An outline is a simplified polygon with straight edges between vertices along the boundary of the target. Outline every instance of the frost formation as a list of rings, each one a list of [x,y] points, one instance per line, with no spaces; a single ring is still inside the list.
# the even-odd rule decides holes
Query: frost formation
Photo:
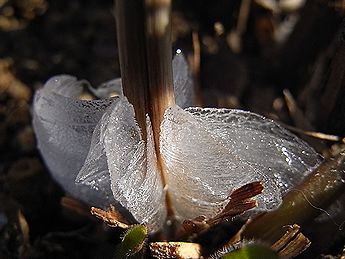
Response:
[[[172,195],[176,213],[182,218],[192,218],[201,215],[212,217],[227,204],[230,192],[248,183],[260,180],[264,186],[264,192],[256,198],[258,202],[257,210],[268,210],[276,208],[281,202],[282,196],[290,189],[301,181],[319,161],[319,155],[307,144],[271,120],[250,112],[239,110],[189,107],[185,109],[175,106],[167,109],[161,127],[160,147],[162,155],[167,167],[167,176],[170,194]]]
[[[173,62],[174,87],[177,105],[167,109],[161,126],[160,149],[166,168],[167,187],[163,186],[160,173],[158,168],[150,120],[147,116],[147,143],[142,140],[140,129],[135,120],[133,107],[122,94],[120,78],[110,81],[95,89],[90,86],[84,81],[77,81],[74,77],[65,75],[53,77],[36,93],[33,104],[33,124],[37,139],[39,149],[54,178],[71,195],[92,205],[104,207],[114,204],[126,208],[138,222],[147,224],[152,231],[160,229],[166,218],[165,195],[166,189],[170,194],[175,212],[179,219],[191,218],[201,215],[211,217],[218,213],[228,202],[228,196],[231,191],[253,181],[260,180],[264,183],[264,192],[258,198],[259,210],[267,210],[275,208],[280,204],[282,195],[303,179],[320,161],[319,155],[304,142],[272,121],[256,114],[239,110],[188,107],[192,104],[193,91],[187,64],[182,55],[177,55]],[[85,84],[95,96],[104,99],[87,101],[78,99]],[[116,91],[119,96],[109,98]]]

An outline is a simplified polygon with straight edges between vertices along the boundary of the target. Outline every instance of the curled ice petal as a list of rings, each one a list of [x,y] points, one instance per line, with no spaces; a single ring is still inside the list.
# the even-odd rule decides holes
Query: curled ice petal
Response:
[[[79,81],[74,77],[69,75],[59,75],[51,78],[45,83],[44,87],[44,91],[48,92],[50,91],[53,93],[72,98],[78,98],[78,97],[82,92],[82,85],[86,83],[88,83],[87,82],[83,80]],[[39,90],[43,92],[43,89]]]
[[[173,80],[176,103],[179,107],[185,108],[193,105],[194,92],[192,79],[190,74],[187,62],[183,54],[180,52],[175,55],[172,63],[173,75]],[[121,96],[123,96],[122,82],[121,78],[117,78],[100,85],[99,87],[95,88],[89,85],[89,90],[96,96],[101,99],[108,98],[114,94]]]
[[[122,83],[121,78],[117,78],[106,82],[102,84],[98,87],[97,88],[93,88],[91,85],[89,88],[89,90],[96,96],[101,99],[105,99],[115,95],[123,96],[123,94]]]
[[[226,204],[229,192],[249,182],[261,180],[265,188],[263,193],[258,198],[259,209],[268,210],[277,207],[281,202],[282,195],[295,185],[300,182],[311,169],[319,163],[320,157],[311,147],[272,121],[261,116],[248,112],[237,110],[197,108],[188,108],[184,110],[174,105],[166,111],[161,127],[161,136],[160,143],[161,153],[167,167],[167,178],[169,190],[177,215],[183,218],[191,218],[201,215],[212,217]]]
[[[79,182],[98,188],[103,188],[97,182],[98,177],[103,175],[108,169],[110,176],[111,188],[115,199],[132,214],[138,222],[147,224],[151,230],[157,230],[161,227],[165,220],[166,215],[165,200],[165,195],[162,184],[159,171],[157,167],[157,162],[153,139],[153,135],[149,118],[147,120],[147,145],[142,139],[140,130],[134,118],[134,110],[125,97],[120,97],[117,102],[114,102],[105,113],[99,123],[94,134],[89,154],[77,178]]]
[[[109,205],[114,199],[108,195],[109,201],[104,198],[104,192],[100,193],[85,187],[76,186],[74,182],[76,176],[83,165],[89,149],[92,134],[98,122],[106,109],[115,99],[87,101],[77,99],[82,91],[82,85],[86,84],[86,81],[77,81],[75,77],[64,75],[51,78],[44,86],[44,87],[36,92],[33,103],[33,125],[35,132],[39,149],[52,175],[56,180],[67,192],[73,196],[91,204],[99,206]],[[112,192],[108,186],[108,193]]]
[[[185,59],[183,54],[181,52],[176,54],[174,58],[172,63],[173,73],[173,81],[175,94],[176,104],[180,107],[185,108],[193,105],[194,94],[193,87],[193,83],[189,72],[188,65]]]
[[[118,102],[119,98],[116,98],[113,102],[113,104],[108,107],[108,113],[106,111],[93,131],[89,152],[85,158],[84,163],[75,179],[78,188],[83,188],[83,185],[98,192],[103,193],[103,198],[107,201],[113,199],[113,195],[111,189],[110,175],[107,163],[107,159],[103,144],[105,135],[104,134],[104,127],[106,127],[107,122],[106,122],[108,114],[111,111],[111,107]],[[110,203],[106,205],[109,206]]]

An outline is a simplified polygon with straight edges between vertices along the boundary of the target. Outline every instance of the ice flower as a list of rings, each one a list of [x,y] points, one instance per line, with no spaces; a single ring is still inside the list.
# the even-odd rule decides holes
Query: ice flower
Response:
[[[106,83],[96,90],[90,87],[90,91],[103,98],[113,91],[117,91],[119,95],[115,97],[89,101],[77,99],[85,82],[66,75],[53,77],[35,95],[33,106],[33,123],[37,138],[39,149],[54,178],[72,195],[92,205],[107,207],[111,204],[119,204],[128,210],[139,223],[146,224],[152,232],[162,227],[167,218],[166,193],[168,191],[172,208],[177,219],[189,219],[202,215],[213,217],[223,209],[229,201],[229,192],[253,181],[262,181],[265,190],[257,197],[258,205],[257,210],[271,210],[280,205],[284,194],[300,182],[320,161],[319,155],[303,141],[271,120],[247,111],[223,109],[190,107],[193,93],[187,65],[182,55],[177,55],[173,62],[174,87],[177,105],[169,107],[165,112],[160,128],[160,156],[164,161],[166,176],[164,187],[157,158],[150,118],[146,117],[146,140],[142,139],[141,130],[136,121],[133,107],[122,93],[120,79],[114,80]]]

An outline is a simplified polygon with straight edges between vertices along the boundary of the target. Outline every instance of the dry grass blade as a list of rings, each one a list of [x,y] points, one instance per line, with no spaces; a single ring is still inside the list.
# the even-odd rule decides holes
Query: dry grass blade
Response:
[[[288,89],[284,89],[283,92],[287,107],[292,118],[297,126],[302,128],[309,129],[307,130],[312,129],[312,127],[308,120],[305,117],[302,111],[298,106],[294,98],[291,93]]]
[[[330,151],[324,143],[320,141],[315,141],[314,139],[329,141],[336,142],[345,143],[345,138],[340,136],[314,131],[313,129],[307,121],[302,112],[296,105],[296,101],[293,98],[291,94],[288,90],[284,90],[284,94],[287,105],[291,116],[294,120],[298,127],[291,126],[281,122],[279,123],[289,130],[300,135],[300,136],[326,157],[332,156],[328,152]],[[296,116],[300,118],[300,121],[305,121],[306,124],[296,123]],[[298,116],[294,114],[298,112]],[[341,152],[337,152],[337,154]]]
[[[324,139],[322,138],[321,138],[321,134],[317,135],[318,134],[313,134],[311,133],[315,130],[314,129],[309,121],[302,111],[298,106],[297,103],[292,95],[288,89],[285,89],[283,92],[285,99],[290,115],[298,129],[305,129],[303,130],[294,130],[297,128],[293,128],[293,131],[304,134],[300,136],[306,141],[312,145],[317,151],[321,151],[326,149],[328,147],[323,143],[314,139],[316,137],[320,137],[319,139]],[[325,135],[322,135],[322,137],[326,137]],[[291,126],[287,128],[291,129]],[[309,138],[312,137],[314,138]]]
[[[91,214],[102,220],[107,224],[112,227],[119,227],[124,229],[128,229],[131,226],[122,216],[112,205],[107,211],[105,211],[101,209],[93,207],[91,207]]]
[[[120,65],[122,77],[123,91],[129,102],[133,105],[137,122],[141,130],[143,139],[146,140],[146,115],[148,114],[151,121],[155,147],[157,156],[157,164],[161,174],[161,179],[164,186],[166,181],[165,170],[165,165],[160,155],[159,144],[160,126],[165,110],[169,107],[175,104],[172,69],[171,28],[171,0],[155,0],[137,1],[115,0],[116,7],[117,29]],[[169,191],[166,194],[166,205],[169,217],[173,215],[173,210],[171,205]]]
[[[200,258],[201,254],[201,247],[200,245],[196,243],[180,242],[156,242],[154,243],[150,243],[150,250],[153,257],[162,259],[165,258],[172,258],[183,259],[188,258],[192,259],[196,258]]]
[[[23,240],[24,244],[29,245],[30,241],[29,231],[29,227],[28,223],[23,214],[19,209],[18,214],[18,221],[20,228],[21,231],[23,235]]]
[[[291,131],[296,133],[305,135],[322,140],[332,141],[336,142],[340,141],[344,143],[345,139],[335,135],[322,133],[323,132],[306,131],[292,126],[286,125],[283,126],[287,128]]]

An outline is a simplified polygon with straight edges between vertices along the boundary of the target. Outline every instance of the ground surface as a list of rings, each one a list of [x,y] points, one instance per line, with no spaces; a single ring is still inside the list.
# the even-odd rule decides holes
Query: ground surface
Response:
[[[37,151],[31,123],[30,107],[34,92],[50,77],[57,74],[69,74],[86,79],[96,85],[120,75],[116,42],[115,20],[113,16],[113,2],[109,0],[96,1],[90,0],[0,0],[0,218],[0,258],[111,258],[115,244],[119,239],[118,233],[105,228],[82,209],[76,211],[72,201],[65,200],[65,206],[60,205],[64,191],[52,180]],[[201,47],[200,56],[196,54],[194,58],[200,57],[201,70],[195,73],[203,105],[248,109],[280,120],[303,129],[311,129],[344,136],[345,124],[345,63],[344,33],[342,21],[344,12],[342,1],[309,1],[305,7],[298,10],[302,17],[285,43],[277,44],[277,24],[289,15],[272,16],[272,12],[258,5],[253,4],[243,26],[238,26],[243,17],[239,13],[239,3],[220,1],[175,1],[173,18],[174,48],[181,48],[191,62],[198,43]],[[323,241],[325,252],[338,253],[344,242],[336,229],[330,228],[332,239]],[[301,108],[303,117],[289,112],[282,94],[283,90],[288,88],[298,102],[297,107]],[[327,149],[331,144],[311,139],[311,144],[319,151]],[[237,40],[242,39],[239,52]]]

